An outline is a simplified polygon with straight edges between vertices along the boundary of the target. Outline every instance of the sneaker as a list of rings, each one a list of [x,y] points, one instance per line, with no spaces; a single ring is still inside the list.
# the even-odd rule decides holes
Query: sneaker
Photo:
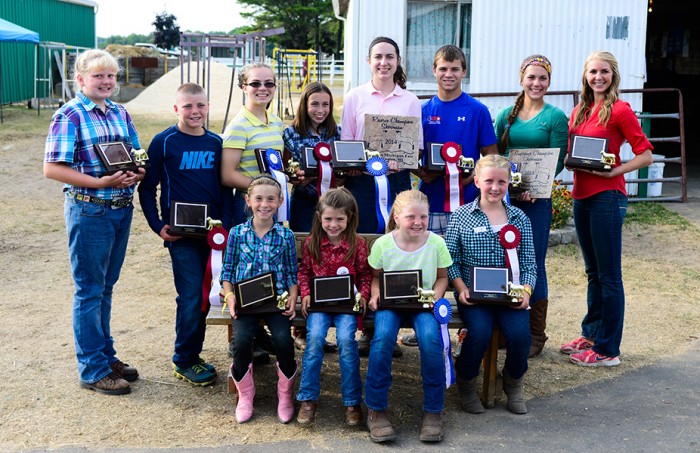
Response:
[[[110,365],[112,371],[128,382],[132,382],[138,379],[138,372],[136,368],[129,366],[129,365],[118,360]]]
[[[216,376],[210,371],[198,363],[191,367],[183,369],[173,364],[173,373],[176,378],[181,379],[196,386],[206,386],[212,384],[216,381]]]
[[[93,383],[80,382],[80,387],[103,394],[110,395],[121,395],[130,393],[131,388],[128,382],[115,372],[112,372],[97,382]]]
[[[580,337],[572,341],[561,346],[560,351],[565,354],[571,354],[580,352],[591,349],[594,344],[595,343],[583,337]]]
[[[400,339],[401,344],[405,346],[412,347],[416,347],[418,346],[418,342],[417,337],[415,333],[410,333],[412,334],[406,334],[401,336]]]
[[[616,366],[620,364],[620,360],[619,357],[611,357],[596,353],[592,348],[578,353],[571,354],[569,359],[571,362],[581,366]]]
[[[205,360],[200,357],[198,357],[198,363],[207,370],[211,372],[215,377],[217,376],[217,372],[215,366],[211,364],[206,362]]]
[[[467,330],[466,328],[462,328],[460,329],[459,329],[456,335],[457,337],[455,349],[453,353],[453,358],[458,358],[461,354],[463,343],[467,335]]]

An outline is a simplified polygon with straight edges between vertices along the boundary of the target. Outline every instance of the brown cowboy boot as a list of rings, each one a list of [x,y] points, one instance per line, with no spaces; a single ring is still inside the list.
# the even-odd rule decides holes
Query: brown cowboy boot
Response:
[[[545,333],[548,304],[548,299],[542,299],[531,304],[530,319],[531,347],[527,358],[532,358],[540,354],[548,338]]]

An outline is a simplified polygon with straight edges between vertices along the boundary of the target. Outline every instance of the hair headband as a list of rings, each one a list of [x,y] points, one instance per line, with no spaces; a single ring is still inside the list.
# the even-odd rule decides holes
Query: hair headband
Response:
[[[520,77],[522,78],[528,66],[533,65],[538,66],[542,66],[548,73],[551,76],[552,71],[551,64],[547,58],[540,56],[538,56],[527,60],[521,65],[520,72]]]

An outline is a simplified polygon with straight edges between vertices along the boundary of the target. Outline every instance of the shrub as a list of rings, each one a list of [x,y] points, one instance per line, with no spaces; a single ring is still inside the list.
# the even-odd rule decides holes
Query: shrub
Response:
[[[562,180],[554,180],[551,198],[552,204],[552,220],[551,229],[556,229],[564,227],[572,217],[573,205],[573,200],[570,192],[565,185],[561,185]]]

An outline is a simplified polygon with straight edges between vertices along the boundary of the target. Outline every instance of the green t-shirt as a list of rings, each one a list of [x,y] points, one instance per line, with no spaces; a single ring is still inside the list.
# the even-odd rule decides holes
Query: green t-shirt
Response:
[[[243,107],[226,128],[223,135],[223,148],[241,149],[243,150],[238,169],[240,173],[251,178],[260,174],[254,150],[258,148],[266,149],[271,148],[276,149],[282,156],[284,147],[282,137],[284,126],[281,120],[273,114],[267,113],[268,123],[264,124],[252,113]]]
[[[450,267],[453,262],[443,238],[435,233],[430,232],[428,239],[424,245],[416,251],[410,252],[404,251],[397,246],[392,233],[385,234],[374,242],[368,261],[371,267],[388,271],[422,269],[422,287],[426,289],[432,289],[437,277],[437,269]]]

